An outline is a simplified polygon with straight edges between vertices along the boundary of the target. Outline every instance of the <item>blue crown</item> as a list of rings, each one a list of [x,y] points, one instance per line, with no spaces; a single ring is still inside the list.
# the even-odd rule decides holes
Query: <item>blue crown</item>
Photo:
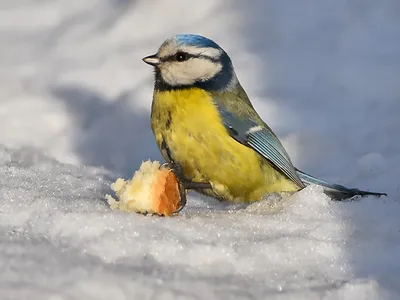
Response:
[[[221,49],[220,46],[210,39],[207,38],[199,35],[191,34],[179,34],[174,37],[178,44],[183,45],[193,46],[202,47],[209,47],[219,49]]]

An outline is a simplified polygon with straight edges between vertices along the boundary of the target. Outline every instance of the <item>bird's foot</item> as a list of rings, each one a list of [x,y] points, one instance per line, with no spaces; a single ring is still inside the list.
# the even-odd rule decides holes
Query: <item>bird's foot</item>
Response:
[[[175,174],[178,184],[179,196],[179,200],[180,198],[178,209],[173,213],[175,214],[179,213],[186,205],[187,201],[186,193],[186,189],[184,184],[182,181],[182,168],[177,164],[173,162],[166,162],[161,165],[160,168],[168,169],[169,170]]]
[[[174,213],[177,213],[181,211],[185,206],[187,202],[186,191],[186,190],[195,189],[211,189],[212,187],[210,183],[197,182],[189,181],[184,178],[183,171],[182,167],[178,164],[172,161],[173,162],[167,162],[161,165],[160,168],[166,168],[172,171],[175,175],[178,181],[179,187],[180,201],[178,210]]]

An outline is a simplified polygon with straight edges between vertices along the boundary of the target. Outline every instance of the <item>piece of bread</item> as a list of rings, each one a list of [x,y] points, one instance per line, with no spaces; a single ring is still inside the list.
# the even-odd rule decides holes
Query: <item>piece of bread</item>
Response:
[[[111,208],[129,212],[135,212],[145,214],[149,213],[164,216],[170,216],[181,209],[182,203],[181,198],[185,192],[180,186],[180,184],[174,172],[166,166],[161,166],[158,161],[144,161],[141,165],[138,171],[136,171],[132,179],[127,181],[119,177],[111,186],[112,190],[116,193],[118,200],[109,195],[105,195]]]

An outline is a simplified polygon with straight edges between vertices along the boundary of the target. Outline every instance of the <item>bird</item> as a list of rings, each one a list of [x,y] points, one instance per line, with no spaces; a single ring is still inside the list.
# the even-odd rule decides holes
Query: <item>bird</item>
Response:
[[[322,186],[324,192],[334,200],[342,200],[362,196],[382,196],[386,193],[371,192],[330,183],[301,171],[294,166],[287,152],[277,136],[258,114],[237,77],[231,58],[217,43],[206,37],[195,34],[178,34],[165,40],[154,55],[145,56],[142,60],[154,68],[154,88],[151,109],[151,127],[158,147],[164,159],[173,166],[187,190],[194,190],[202,194],[213,197],[221,201],[250,203],[264,199],[266,195],[275,194],[294,193],[311,184]]]

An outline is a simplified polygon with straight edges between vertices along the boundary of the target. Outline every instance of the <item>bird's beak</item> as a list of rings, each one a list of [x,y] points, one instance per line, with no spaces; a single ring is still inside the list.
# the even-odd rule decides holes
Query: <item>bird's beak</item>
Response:
[[[157,56],[156,53],[155,55],[151,55],[143,58],[142,60],[146,63],[153,66],[156,66],[160,64],[160,60]]]

